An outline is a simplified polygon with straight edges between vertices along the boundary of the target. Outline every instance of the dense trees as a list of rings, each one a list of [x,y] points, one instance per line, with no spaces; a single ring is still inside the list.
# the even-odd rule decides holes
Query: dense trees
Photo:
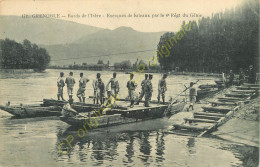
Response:
[[[114,63],[115,70],[116,69],[123,70],[127,69],[131,69],[132,67],[132,65],[130,61],[129,60],[127,61],[123,61],[119,63]]]
[[[211,18],[201,18],[198,22],[192,21],[188,23],[183,22],[183,27],[188,24],[191,26],[190,31],[186,32],[181,39],[177,41],[174,45],[170,45],[169,40],[178,37],[178,33],[182,32],[181,30],[177,33],[165,33],[161,38],[158,45],[157,57],[158,57],[161,67],[165,70],[173,70],[177,67],[182,71],[207,72],[227,72],[230,68],[237,72],[240,67],[246,69],[252,63],[258,71],[259,63],[259,2],[255,0],[244,1],[242,5],[230,10],[227,10],[223,13],[213,14]]]
[[[103,61],[104,60],[98,60],[97,64],[104,64]]]
[[[16,69],[33,69],[36,71],[41,71],[45,70],[47,66],[50,61],[50,57],[46,50],[42,48],[39,48],[36,44],[32,44],[30,41],[25,39],[22,44],[16,42],[12,40],[6,39],[4,40],[0,40],[0,62],[1,68]]]

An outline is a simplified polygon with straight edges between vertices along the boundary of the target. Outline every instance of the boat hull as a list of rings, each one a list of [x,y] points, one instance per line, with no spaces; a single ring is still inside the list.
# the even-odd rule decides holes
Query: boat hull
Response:
[[[60,116],[61,114],[61,107],[52,106],[48,107],[42,107],[28,106],[24,107],[10,106],[0,106],[0,109],[5,111],[15,116],[16,117],[23,118],[38,117],[55,116]]]
[[[218,92],[220,91],[217,89],[204,90],[202,89],[203,90],[198,90],[197,93],[197,99],[195,100],[199,101],[207,97],[208,97],[212,96]]]
[[[177,103],[168,108],[168,105],[162,105],[155,107],[149,107],[140,109],[118,110],[117,109],[113,110],[107,112],[107,115],[101,115],[93,117],[66,117],[60,116],[60,120],[72,126],[77,127],[90,129],[94,127],[96,128],[112,126],[123,124],[125,124],[142,121],[159,118],[161,118],[167,115],[172,115],[177,113],[183,110],[185,103]]]

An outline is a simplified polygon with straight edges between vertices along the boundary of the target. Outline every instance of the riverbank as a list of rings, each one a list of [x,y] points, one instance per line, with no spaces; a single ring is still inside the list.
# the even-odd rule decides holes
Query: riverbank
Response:
[[[1,69],[0,67],[0,73],[33,73],[36,72],[32,69]]]
[[[234,142],[240,143],[252,146],[259,147],[259,121],[260,103],[260,99],[259,97],[255,99],[254,99],[248,104],[245,105],[240,109],[236,113],[231,120],[230,120],[225,124],[217,129],[219,130],[215,132],[212,134],[215,135],[220,138]]]

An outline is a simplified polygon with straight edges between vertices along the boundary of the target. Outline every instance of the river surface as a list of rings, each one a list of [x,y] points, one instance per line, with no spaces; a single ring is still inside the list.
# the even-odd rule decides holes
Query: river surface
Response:
[[[186,136],[179,136],[171,133],[172,126],[175,122],[178,115],[174,115],[169,118],[164,118],[106,128],[95,129],[86,133],[83,137],[79,137],[76,129],[73,129],[68,125],[55,117],[17,119],[12,118],[10,114],[0,110],[0,166],[28,166],[32,167],[41,166],[171,166],[194,166],[198,167],[209,166],[215,167],[232,166],[245,166],[250,160],[257,164],[258,158],[258,148],[222,140],[213,137],[197,138]],[[0,76],[0,103],[4,104],[9,101],[13,104],[27,104],[40,103],[43,98],[56,98],[57,91],[56,82],[60,70],[48,70],[43,73],[2,73]],[[168,90],[166,94],[168,100],[170,96],[174,97],[184,89],[184,85],[188,86],[190,82],[200,79],[199,84],[213,83],[216,78],[210,77],[170,76],[167,79]],[[87,85],[86,95],[93,95],[92,81],[95,77],[97,72],[91,71],[82,71],[73,71],[75,78],[78,84],[80,72],[84,72],[85,76],[91,80]],[[120,86],[120,97],[125,97],[127,92],[126,83],[129,78],[129,74],[118,73],[118,78]],[[160,74],[154,74],[153,83],[154,90],[153,99],[156,100],[158,80],[163,76]],[[59,150],[59,146],[67,138],[71,143],[67,154],[63,154],[65,150]],[[105,83],[112,77],[112,72],[106,71],[101,71],[102,79]],[[140,83],[144,75],[136,73],[135,78],[139,84],[137,92],[140,90]],[[78,85],[77,83],[73,91],[75,96]],[[66,99],[68,99],[65,87],[64,94]],[[67,77],[69,70],[63,70]]]

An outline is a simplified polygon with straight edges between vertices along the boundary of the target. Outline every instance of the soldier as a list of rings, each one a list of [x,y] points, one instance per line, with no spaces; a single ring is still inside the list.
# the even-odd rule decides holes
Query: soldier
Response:
[[[167,74],[164,74],[161,80],[159,80],[158,89],[158,104],[160,104],[160,96],[162,96],[163,104],[165,104],[165,93],[167,90],[166,82]]]
[[[95,79],[94,78],[92,85],[94,90],[93,99],[93,104],[96,104],[97,95],[97,91],[96,93],[97,89],[97,86],[96,85],[97,79]],[[97,74],[96,78],[98,78],[98,75],[100,78],[100,73],[97,73]]]
[[[240,68],[239,75],[239,85],[242,85],[243,84],[245,79],[245,75],[243,70],[244,69]]]
[[[139,104],[142,99],[144,95],[144,88],[145,88],[148,77],[148,74],[145,74],[145,78],[141,83],[141,91],[138,101],[137,100],[136,105],[140,105]]]
[[[230,70],[229,79],[229,86],[232,86],[233,84],[234,78],[234,74],[232,70]]]
[[[72,98],[73,94],[73,88],[75,84],[75,79],[73,77],[73,72],[70,72],[69,75],[70,76],[66,78],[65,82],[67,85],[67,89],[68,95],[70,100],[74,98]]]
[[[253,68],[253,65],[251,65],[249,66],[248,75],[248,82],[252,84],[255,84],[256,80],[256,74]]]
[[[153,90],[152,81],[151,81],[153,77],[153,75],[151,74],[149,74],[149,80],[147,80],[146,85],[144,90],[145,92],[145,107],[149,107],[149,105],[152,95]]]
[[[105,89],[103,81],[101,79],[101,74],[99,73],[97,73],[97,80],[94,80],[93,84],[94,90],[94,105],[95,103],[95,98],[96,100],[96,104],[99,104],[99,99],[100,101],[100,103],[103,104],[104,102],[104,89]]]
[[[133,73],[130,73],[130,79],[127,83],[128,92],[130,101],[131,101],[130,107],[133,108],[134,106],[134,93],[135,89],[137,86],[137,85],[133,79],[134,75]]]
[[[83,102],[85,102],[85,95],[86,83],[90,81],[89,80],[88,78],[83,77],[83,73],[80,73],[79,88],[77,92],[77,96],[79,99],[81,103],[83,99]]]
[[[193,111],[193,108],[194,110],[193,106],[196,101],[197,92],[196,88],[193,87],[194,83],[192,82],[190,83],[189,96],[190,104],[187,110],[188,110],[188,112],[191,107]]]
[[[108,93],[109,89],[109,84],[111,84],[111,94],[115,99],[116,97],[119,92],[119,83],[117,79],[116,78],[116,73],[113,73],[113,78],[110,79],[106,86],[106,90]]]
[[[65,86],[64,77],[63,79],[64,73],[62,72],[60,72],[60,76],[57,81],[58,90],[58,94],[57,95],[59,101],[61,96],[62,100],[64,100],[63,95],[63,87]]]

